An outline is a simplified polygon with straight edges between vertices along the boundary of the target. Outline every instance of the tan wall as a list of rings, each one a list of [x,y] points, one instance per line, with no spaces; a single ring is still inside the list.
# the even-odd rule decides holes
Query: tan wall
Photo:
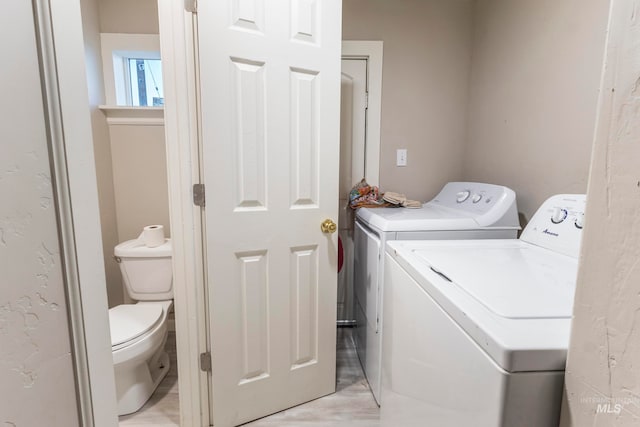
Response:
[[[637,30],[640,25],[640,0],[613,0],[611,29],[607,59],[608,66],[605,75],[590,176],[581,262],[574,308],[574,319],[566,372],[566,396],[561,425],[565,427],[600,426],[640,426],[640,371],[637,364],[640,359],[640,298],[640,263],[640,171],[638,167],[640,156],[640,116],[640,98],[637,78],[640,73],[640,41]],[[603,410],[612,412],[597,413],[599,402]]]
[[[99,0],[100,32],[107,33],[150,34],[159,34],[157,0]]]
[[[160,224],[164,226],[166,235],[170,235],[169,223],[168,192],[164,131],[164,126],[127,125],[111,125],[110,127],[116,207],[119,242],[138,237],[144,226],[152,224]]]
[[[123,288],[119,269],[113,258],[114,247],[120,242],[137,237],[142,226],[152,223],[165,223],[168,228],[168,205],[166,191],[166,171],[159,172],[155,166],[145,166],[144,158],[161,159],[164,169],[164,148],[162,127],[132,126],[122,126],[108,127],[103,113],[94,109],[92,115],[94,126],[94,141],[98,178],[104,250],[110,306],[128,301]],[[100,33],[159,34],[157,0],[97,0]],[[104,86],[102,82],[102,68],[96,69],[89,64],[88,75],[100,80],[101,100],[98,104],[104,104]],[[154,189],[153,182],[160,182],[159,192]]]
[[[85,50],[85,62],[88,85],[90,109],[99,201],[103,251],[109,307],[123,303],[123,291],[122,280],[119,268],[113,257],[113,249],[118,243],[118,237],[110,144],[109,129],[103,113],[97,107],[105,103],[105,98],[102,68],[98,10],[98,4],[96,0],[82,0],[81,4],[82,8],[84,42]]]
[[[368,0],[343,0],[343,40],[383,40],[384,46],[381,133],[380,184],[382,189],[406,193],[412,199],[429,200],[447,181],[460,179],[462,175],[462,156],[464,147],[471,41],[473,1],[467,0],[398,0],[394,1]],[[408,167],[395,167],[397,148],[408,148]]]
[[[466,179],[508,185],[517,192],[519,209],[528,219],[545,198],[556,193],[584,193],[586,188],[603,54],[609,0],[582,1],[578,0],[478,0],[476,7],[469,110],[468,139],[464,166]]]

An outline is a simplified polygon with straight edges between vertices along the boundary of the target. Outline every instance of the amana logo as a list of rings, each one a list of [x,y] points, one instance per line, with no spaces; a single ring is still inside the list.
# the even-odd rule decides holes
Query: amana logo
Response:
[[[558,233],[556,233],[552,232],[547,229],[543,230],[543,233],[546,234],[556,237],[558,237]]]

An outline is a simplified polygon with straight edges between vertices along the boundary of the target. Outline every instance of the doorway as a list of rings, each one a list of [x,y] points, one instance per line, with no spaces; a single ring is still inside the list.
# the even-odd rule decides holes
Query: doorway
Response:
[[[340,139],[339,220],[339,248],[341,252],[338,265],[338,297],[337,318],[338,326],[351,326],[355,324],[353,313],[353,212],[349,204],[349,194],[351,189],[365,174],[365,166],[364,157],[366,153],[367,85],[367,78],[368,60],[364,58],[348,58],[342,58],[341,67],[341,108]]]
[[[354,211],[349,207],[349,195],[351,188],[363,178],[371,185],[378,185],[379,157],[380,107],[382,67],[382,42],[370,41],[344,41],[342,46],[341,77],[340,167],[339,206],[339,234],[341,253],[338,268],[338,301],[337,318],[338,326],[355,326],[353,278],[353,261],[354,257],[353,230]]]

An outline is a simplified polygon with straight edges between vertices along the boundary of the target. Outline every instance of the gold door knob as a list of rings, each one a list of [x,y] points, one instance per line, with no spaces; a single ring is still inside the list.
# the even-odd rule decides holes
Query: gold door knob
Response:
[[[334,221],[331,220],[331,219],[327,219],[322,222],[321,227],[322,232],[325,233],[329,234],[333,233],[337,230],[337,226]]]

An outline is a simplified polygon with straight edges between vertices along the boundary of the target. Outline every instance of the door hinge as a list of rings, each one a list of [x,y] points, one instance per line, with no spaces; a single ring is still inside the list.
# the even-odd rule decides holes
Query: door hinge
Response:
[[[205,352],[200,354],[200,367],[201,371],[206,372],[211,372],[212,370],[212,364],[211,353],[209,352]]]
[[[205,188],[204,184],[194,184],[193,187],[193,201],[194,205],[201,207],[205,207]]]
[[[369,105],[369,94],[367,91],[365,94],[365,109],[368,109]]]
[[[187,12],[196,13],[197,13],[197,0],[184,0],[184,7]]]

